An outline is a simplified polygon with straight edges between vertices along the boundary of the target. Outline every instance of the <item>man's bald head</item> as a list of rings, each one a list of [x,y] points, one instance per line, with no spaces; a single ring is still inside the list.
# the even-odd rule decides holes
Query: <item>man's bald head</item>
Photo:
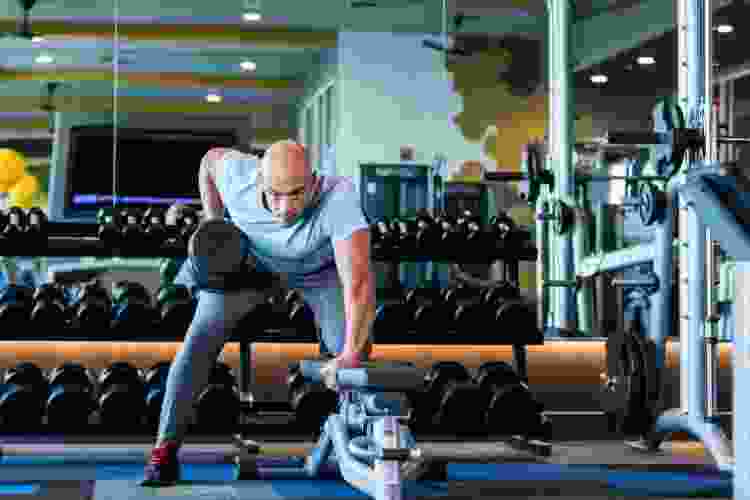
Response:
[[[262,174],[265,187],[281,193],[290,192],[304,185],[312,176],[312,170],[305,146],[294,141],[287,139],[272,144],[266,151],[262,159]]]
[[[314,200],[317,187],[306,149],[303,145],[291,140],[284,140],[272,144],[265,153],[261,161],[261,167],[259,183],[262,192],[267,204],[277,220],[282,223],[290,223],[296,220],[305,208]]]

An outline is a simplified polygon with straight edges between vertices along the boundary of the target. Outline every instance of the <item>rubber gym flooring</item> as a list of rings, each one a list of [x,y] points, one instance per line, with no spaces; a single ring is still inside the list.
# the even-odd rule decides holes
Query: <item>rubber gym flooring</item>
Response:
[[[6,437],[2,439],[2,465],[0,469],[0,497],[15,499],[43,498],[59,500],[85,498],[98,500],[168,498],[202,498],[244,500],[267,499],[363,499],[367,497],[342,481],[333,479],[293,480],[233,481],[232,459],[236,451],[230,444],[186,443],[181,453],[183,482],[173,487],[153,489],[138,486],[144,464],[150,450],[150,444],[102,444],[66,442],[45,442]],[[484,499],[497,498],[515,499],[532,498],[580,499],[643,498],[731,498],[731,480],[713,469],[700,444],[683,442],[667,443],[659,455],[647,455],[627,449],[621,441],[567,441],[554,444],[552,456],[533,463],[510,452],[507,463],[452,463],[448,465],[448,481],[415,483],[408,486],[404,498]],[[305,451],[311,444],[274,442],[265,444]],[[501,442],[480,445],[485,452],[505,448]],[[458,443],[441,442],[434,446],[457,446],[462,455],[470,450]]]

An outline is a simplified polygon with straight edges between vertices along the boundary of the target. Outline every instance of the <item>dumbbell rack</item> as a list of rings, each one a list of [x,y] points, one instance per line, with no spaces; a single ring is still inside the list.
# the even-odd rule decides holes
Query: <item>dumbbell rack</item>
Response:
[[[9,238],[0,236],[0,256],[34,257],[38,256],[61,257],[109,257],[132,258],[144,257],[157,258],[161,257],[174,258],[186,257],[187,250],[184,238],[169,238],[159,243],[141,244],[137,241],[124,241],[118,246],[98,238],[99,224],[52,222],[44,220],[35,233],[22,232]],[[461,247],[429,255],[404,247],[387,249],[374,245],[372,251],[373,260],[384,262],[464,262],[469,261],[473,263],[503,260],[510,275],[517,276],[518,261],[536,260],[536,249],[527,241],[498,241],[494,247],[485,245],[482,252],[473,252],[470,258],[460,253]],[[241,367],[247,367],[239,373],[239,391],[241,395],[241,412],[247,422],[267,410],[277,414],[286,412],[282,405],[268,405],[267,409],[253,403],[247,396],[249,392],[249,381],[250,343],[240,338],[240,351]],[[527,379],[526,345],[506,344],[497,345],[512,345],[514,367],[521,378]],[[300,342],[300,338],[292,335],[286,336],[283,330],[270,332],[254,338],[254,342]],[[151,337],[152,341],[165,340]]]

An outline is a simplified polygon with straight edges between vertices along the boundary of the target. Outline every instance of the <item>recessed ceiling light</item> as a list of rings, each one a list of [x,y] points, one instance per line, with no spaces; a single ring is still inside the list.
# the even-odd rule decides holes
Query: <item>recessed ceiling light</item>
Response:
[[[607,75],[602,74],[598,74],[596,75],[592,75],[589,80],[593,83],[598,84],[602,84],[607,83],[608,79]]]
[[[255,62],[247,60],[246,60],[240,63],[241,70],[243,71],[250,72],[255,71],[257,66]]]
[[[637,58],[637,61],[639,65],[651,65],[655,63],[655,58],[651,56],[641,56]]]
[[[45,40],[43,37],[39,36],[33,36],[31,40],[33,44],[34,43],[41,43],[45,41]]]
[[[728,24],[721,24],[716,27],[716,31],[717,31],[722,34],[725,34],[732,33],[734,30],[733,26]]]
[[[257,11],[248,11],[243,14],[243,20],[247,22],[257,22],[261,20],[262,18],[261,13]]]
[[[205,98],[206,101],[210,103],[218,103],[222,102],[222,96],[214,92],[210,92]]]
[[[49,64],[53,62],[54,58],[51,56],[47,54],[43,54],[38,56],[35,60],[36,63],[41,64]]]

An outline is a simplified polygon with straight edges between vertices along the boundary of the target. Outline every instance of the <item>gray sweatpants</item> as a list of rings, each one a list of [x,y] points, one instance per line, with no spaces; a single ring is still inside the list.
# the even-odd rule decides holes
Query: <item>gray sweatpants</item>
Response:
[[[198,294],[197,308],[183,344],[170,366],[160,418],[158,441],[171,440],[181,442],[193,417],[194,402],[202,390],[207,386],[212,367],[240,320],[254,307],[267,297],[267,292],[250,289],[239,292],[224,293],[204,290],[198,291],[192,267],[184,263],[173,283],[184,285]],[[321,336],[320,341],[321,352],[339,353],[343,348],[345,329],[345,315],[340,287],[301,287],[302,295],[314,312]],[[242,332],[251,340],[254,332]]]

